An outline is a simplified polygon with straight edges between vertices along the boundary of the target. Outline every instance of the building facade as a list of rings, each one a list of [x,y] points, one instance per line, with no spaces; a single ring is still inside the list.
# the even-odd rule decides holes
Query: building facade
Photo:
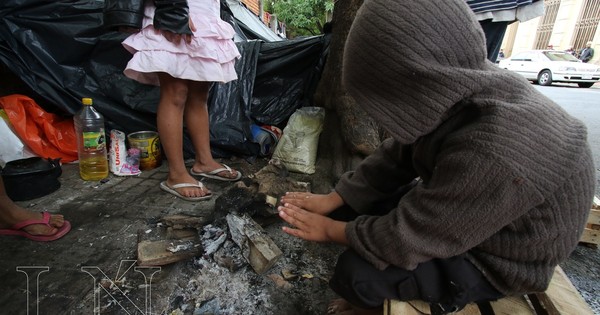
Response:
[[[281,37],[286,39],[286,26],[284,22],[278,20],[276,15],[272,14],[269,12],[265,11],[263,0],[241,0],[240,2],[254,14],[259,17],[260,20],[275,33]]]
[[[502,46],[507,57],[521,51],[533,49],[547,49],[566,50],[571,47],[577,52],[584,48],[587,42],[591,40],[595,53],[591,63],[600,64],[600,0],[544,0],[545,12],[543,16],[524,22],[514,22],[508,26]]]

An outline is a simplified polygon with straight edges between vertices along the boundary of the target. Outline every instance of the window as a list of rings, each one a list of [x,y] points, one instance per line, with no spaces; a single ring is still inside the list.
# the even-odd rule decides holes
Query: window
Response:
[[[575,26],[575,31],[574,35],[573,48],[578,52],[585,47],[586,43],[593,40],[598,24],[600,20],[600,1],[596,0],[585,0],[581,10],[579,18]]]
[[[534,49],[546,49],[550,43],[549,43],[552,33],[555,21],[557,16],[561,1],[559,0],[544,0],[545,11],[538,25],[534,47]]]
[[[547,51],[543,53],[543,54],[551,60],[554,61],[571,61],[578,62],[579,60],[573,56],[571,54],[557,51]]]
[[[511,59],[511,61],[525,61],[526,53],[517,53],[519,54],[515,54]]]
[[[533,61],[537,61],[538,58],[537,57],[534,53],[528,52],[530,53],[526,53],[524,57],[524,61],[530,62]]]

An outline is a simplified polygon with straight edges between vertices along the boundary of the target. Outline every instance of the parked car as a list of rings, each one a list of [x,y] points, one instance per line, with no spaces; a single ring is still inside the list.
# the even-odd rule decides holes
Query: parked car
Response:
[[[577,83],[579,87],[588,88],[600,80],[600,68],[599,66],[582,62],[567,52],[552,50],[532,50],[518,53],[510,57],[500,61],[497,65],[501,68],[510,70],[519,73],[529,80],[544,86],[548,86],[555,82]]]

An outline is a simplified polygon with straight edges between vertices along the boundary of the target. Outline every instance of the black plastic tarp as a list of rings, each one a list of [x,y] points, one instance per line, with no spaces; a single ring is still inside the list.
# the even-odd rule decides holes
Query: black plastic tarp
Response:
[[[158,87],[140,84],[125,77],[122,72],[131,55],[120,44],[127,34],[114,32],[106,33],[102,26],[102,13],[103,1],[77,0],[73,1],[1,0],[0,5],[0,61],[4,64],[44,100],[45,110],[72,116],[80,107],[80,98],[92,96],[96,108],[105,116],[109,130],[115,128],[127,133],[142,130],[156,130],[155,116],[159,95]],[[257,40],[236,42],[242,56],[235,65],[239,79],[230,83],[212,85],[209,101],[209,109],[211,117],[211,141],[215,155],[224,156],[232,154],[255,155],[258,151],[257,145],[252,143],[249,125],[255,123],[282,126],[296,108],[310,104],[313,92],[321,72],[327,40],[323,36],[267,43]],[[238,31],[242,31],[225,5],[222,0],[222,17]],[[186,134],[184,149],[186,157],[194,156]],[[248,38],[243,34],[238,34],[243,38]]]
[[[258,57],[255,84],[250,111],[254,120],[268,125],[276,125],[281,127],[297,108],[305,106],[312,106],[312,96],[316,89],[323,68],[329,41],[329,36],[317,36],[307,38],[297,39],[286,43],[278,42],[263,43]]]

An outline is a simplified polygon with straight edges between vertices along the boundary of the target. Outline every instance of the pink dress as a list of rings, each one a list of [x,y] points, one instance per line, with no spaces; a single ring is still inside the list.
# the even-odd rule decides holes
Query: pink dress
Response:
[[[127,77],[146,84],[159,85],[157,72],[165,72],[176,78],[196,81],[227,82],[237,79],[237,75],[234,68],[235,60],[240,57],[239,51],[232,39],[235,33],[232,27],[220,18],[220,0],[188,0],[189,12],[191,18],[196,29],[190,44],[182,40],[177,44],[170,42],[153,27],[154,6],[151,1],[146,1],[145,15],[141,31],[126,38],[123,42],[123,46],[134,55],[123,72]]]

